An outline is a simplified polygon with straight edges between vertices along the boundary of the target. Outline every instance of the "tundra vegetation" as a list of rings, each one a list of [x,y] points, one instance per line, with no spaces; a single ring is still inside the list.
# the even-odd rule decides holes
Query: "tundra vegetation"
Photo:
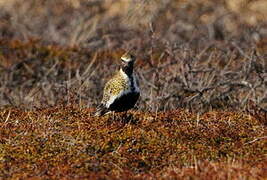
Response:
[[[0,179],[134,179],[267,179],[267,161],[266,154],[267,136],[266,131],[267,117],[267,0],[202,0],[198,1],[188,0],[63,0],[59,1],[49,0],[0,0]],[[141,96],[135,108],[129,111],[98,117],[91,116],[101,99],[104,84],[113,74],[118,67],[121,55],[128,50],[137,56],[136,71],[140,81]]]

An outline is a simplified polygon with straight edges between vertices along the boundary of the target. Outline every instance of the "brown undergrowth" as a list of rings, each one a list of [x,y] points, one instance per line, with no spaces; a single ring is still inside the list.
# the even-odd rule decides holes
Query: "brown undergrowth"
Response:
[[[0,173],[3,178],[50,178],[55,179],[64,178],[68,179],[81,178],[127,179],[132,178],[137,179],[158,178],[162,179],[167,178],[181,179],[185,178],[214,179],[244,179],[248,178],[257,179],[266,178],[266,130],[263,124],[249,115],[239,112],[231,112],[213,111],[201,115],[182,110],[176,110],[152,113],[136,111],[131,111],[124,113],[111,114],[101,117],[92,117],[93,109],[82,109],[77,106],[58,106],[32,111],[27,111],[14,108],[5,108],[0,110]]]
[[[67,0],[63,1],[45,0],[0,0],[0,179],[171,179],[267,179],[266,166],[267,84],[267,43],[266,0],[203,0],[199,1],[185,0],[142,0],[138,1],[116,0]],[[141,96],[135,108],[127,113],[110,114],[106,116],[97,118],[90,115],[101,100],[104,85],[118,68],[120,56],[129,49],[137,58],[135,70],[140,82]]]

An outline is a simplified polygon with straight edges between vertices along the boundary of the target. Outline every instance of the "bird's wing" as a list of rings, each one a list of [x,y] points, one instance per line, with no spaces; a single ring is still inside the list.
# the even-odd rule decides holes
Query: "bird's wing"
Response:
[[[109,112],[109,109],[108,109],[111,103],[116,99],[116,94],[117,96],[120,92],[118,90],[118,83],[116,79],[114,78],[112,79],[110,79],[106,84],[104,88],[103,97],[101,103],[97,108],[95,114],[93,115],[97,116],[101,116]]]
[[[120,93],[122,90],[121,86],[120,88],[120,83],[122,83],[117,80],[119,79],[112,79],[110,80],[106,83],[106,84],[104,88],[103,99],[102,98],[101,104],[105,105],[108,109],[109,106],[116,98]]]

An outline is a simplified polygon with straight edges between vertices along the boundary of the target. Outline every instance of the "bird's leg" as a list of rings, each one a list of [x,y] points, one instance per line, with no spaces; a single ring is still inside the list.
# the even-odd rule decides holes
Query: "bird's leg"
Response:
[[[114,122],[115,119],[115,111],[112,111],[112,118]]]
[[[129,120],[128,109],[126,112],[125,110],[125,117],[127,117],[127,122],[129,124],[131,124],[131,115]],[[128,115],[128,116],[127,116],[127,115]]]
[[[129,121],[128,110],[127,110],[123,112],[123,116],[121,117],[123,117],[122,121],[124,122],[122,123],[130,124],[128,123],[132,120],[130,119]]]

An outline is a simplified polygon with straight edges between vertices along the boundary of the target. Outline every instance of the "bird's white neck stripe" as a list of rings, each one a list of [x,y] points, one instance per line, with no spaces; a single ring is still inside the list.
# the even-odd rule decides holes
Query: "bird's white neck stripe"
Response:
[[[122,69],[121,67],[120,72],[124,79],[129,79],[128,75],[122,70]]]
[[[132,83],[134,84],[131,84],[130,79],[130,77],[121,69],[120,68],[120,72],[124,79],[129,83],[130,83],[129,86],[133,85],[134,86],[134,91],[136,92],[140,92],[140,90],[137,84],[135,74],[134,76],[134,72],[131,76],[133,76],[131,78],[133,79]]]

